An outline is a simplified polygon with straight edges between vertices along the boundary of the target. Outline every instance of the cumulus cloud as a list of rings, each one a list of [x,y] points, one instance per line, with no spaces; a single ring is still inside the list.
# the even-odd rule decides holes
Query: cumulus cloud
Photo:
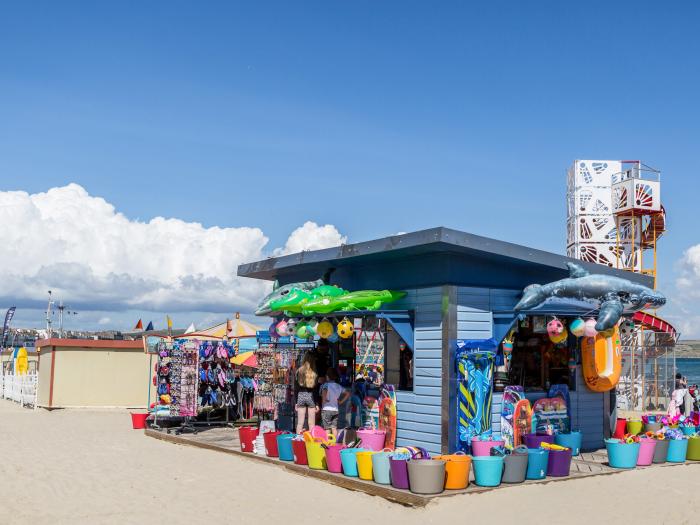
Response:
[[[686,250],[678,264],[680,272],[676,282],[677,287],[685,293],[692,297],[700,298],[700,243]]]
[[[22,300],[39,306],[45,299],[47,290],[51,289],[56,297],[66,298],[73,307],[98,310],[148,309],[178,311],[229,312],[250,310],[268,286],[265,282],[235,277],[238,264],[265,258],[268,239],[259,227],[217,228],[206,228],[198,223],[157,217],[147,222],[129,219],[102,198],[92,196],[76,183],[42,193],[30,194],[20,191],[0,192],[0,222],[3,226],[3,237],[0,249],[0,299]],[[283,248],[271,252],[277,254],[333,246],[345,241],[334,226],[308,222],[292,233]]]
[[[274,250],[274,255],[279,256],[309,250],[316,250],[333,246],[337,246],[347,242],[347,237],[341,235],[335,226],[329,224],[320,226],[314,222],[307,221],[304,225],[294,230],[288,239],[284,247]]]

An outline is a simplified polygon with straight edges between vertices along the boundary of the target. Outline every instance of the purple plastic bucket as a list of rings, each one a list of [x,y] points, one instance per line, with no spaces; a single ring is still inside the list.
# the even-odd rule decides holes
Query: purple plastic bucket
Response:
[[[544,435],[530,433],[523,436],[524,444],[529,448],[539,448],[541,443],[544,442],[551,444],[555,443],[554,442],[554,435]]]
[[[391,484],[394,488],[401,489],[409,489],[409,482],[407,464],[407,459],[394,459],[390,457],[389,459],[390,469]]]
[[[572,457],[572,452],[570,448],[565,450],[550,450],[547,466],[547,475],[554,477],[564,477],[569,476]]]

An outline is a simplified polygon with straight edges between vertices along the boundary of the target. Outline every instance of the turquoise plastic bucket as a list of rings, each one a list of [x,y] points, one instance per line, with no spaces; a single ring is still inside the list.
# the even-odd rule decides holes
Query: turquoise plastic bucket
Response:
[[[623,469],[632,469],[636,467],[640,449],[640,443],[633,443],[629,444],[625,443],[621,443],[616,439],[606,439],[605,442],[608,455],[609,464],[611,467]]]
[[[349,477],[358,477],[358,471],[356,453],[366,451],[366,449],[358,448],[350,448],[348,449],[342,449],[340,452],[341,461],[344,474]]]
[[[504,460],[502,456],[473,456],[472,459],[476,484],[485,487],[494,487],[500,485],[504,466]]]
[[[276,437],[277,440],[279,459],[283,461],[294,461],[294,455],[292,447],[292,439],[296,436],[293,434],[281,434]]]
[[[386,485],[390,484],[390,465],[389,460],[390,452],[378,452],[372,455],[373,478],[376,483]]]
[[[682,426],[682,431],[684,435],[688,436],[692,435],[696,433],[696,427],[694,426]]]
[[[572,431],[571,433],[557,434],[555,436],[555,444],[563,446],[572,449],[572,456],[576,456],[580,454],[580,450],[582,442],[582,435],[580,431]]]
[[[528,448],[528,463],[526,475],[526,479],[534,480],[543,479],[546,477],[549,455],[549,450],[538,448],[532,449]]]
[[[688,439],[681,439],[679,440],[670,440],[668,449],[667,460],[668,462],[681,463],[686,461],[687,452],[688,446]]]

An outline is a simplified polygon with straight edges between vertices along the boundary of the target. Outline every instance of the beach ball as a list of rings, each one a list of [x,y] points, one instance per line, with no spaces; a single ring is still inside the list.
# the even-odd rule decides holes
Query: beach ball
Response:
[[[288,319],[287,322],[285,335],[288,336],[292,336],[296,333],[297,327],[297,321],[294,319]]]
[[[345,317],[343,320],[338,323],[337,329],[337,333],[341,338],[346,339],[350,338],[352,335],[354,330],[353,323]]]
[[[550,321],[547,325],[547,331],[550,337],[550,338],[560,336],[564,331],[564,327],[562,323],[559,319],[554,318],[554,319]]]
[[[566,342],[568,337],[568,333],[565,329],[561,334],[551,335],[549,335],[550,341],[551,341],[555,344],[561,344]]]
[[[592,318],[585,320],[584,327],[584,335],[587,337],[594,337],[598,334],[596,328],[595,330],[596,320]]]
[[[314,337],[315,332],[310,324],[306,322],[302,322],[297,325],[296,335],[301,339],[309,339]]]
[[[318,323],[316,331],[321,338],[327,339],[334,333],[333,326],[331,322],[324,318],[321,322]]]
[[[277,323],[275,330],[276,329],[277,336],[283,337],[288,335],[287,332],[287,322],[286,320],[282,320]]]
[[[572,321],[571,321],[569,325],[569,329],[574,336],[579,337],[584,336],[585,323],[582,318],[578,318]]]
[[[619,328],[619,332],[621,336],[631,336],[634,331],[634,327],[635,327],[634,323],[630,320],[625,320],[620,323]]]

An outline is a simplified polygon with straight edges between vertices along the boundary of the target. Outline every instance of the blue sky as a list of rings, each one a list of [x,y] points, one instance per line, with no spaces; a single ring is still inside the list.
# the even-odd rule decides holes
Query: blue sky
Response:
[[[258,226],[270,240],[267,248],[282,246],[293,230],[307,221],[333,225],[352,242],[439,224],[557,252],[565,251],[565,170],[575,158],[638,158],[663,171],[663,200],[669,214],[669,232],[659,245],[660,288],[680,301],[686,298],[675,282],[683,270],[683,252],[700,242],[695,226],[698,192],[694,172],[699,133],[700,41],[697,30],[700,11],[696,3],[615,2],[540,2],[536,6],[515,2],[402,2],[273,2],[257,3],[211,2],[30,2],[3,6],[0,23],[0,190],[20,190],[33,194],[76,182],[92,196],[102,197],[132,221],[169,216],[208,227]],[[700,319],[698,301],[688,299],[688,316]]]

